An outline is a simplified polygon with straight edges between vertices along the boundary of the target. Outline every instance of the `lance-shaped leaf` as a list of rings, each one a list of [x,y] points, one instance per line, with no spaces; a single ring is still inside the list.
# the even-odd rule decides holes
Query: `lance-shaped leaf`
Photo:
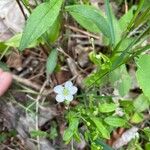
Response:
[[[100,31],[106,36],[109,38],[110,36],[109,26],[107,21],[102,15],[100,11],[95,8],[91,6],[85,5],[75,5],[71,6],[67,6],[66,9],[78,23],[86,29],[92,32],[100,32]]]
[[[60,10],[63,0],[52,0],[49,2],[43,3],[38,6],[38,7],[34,9],[32,13],[29,17],[27,21],[26,26],[25,26],[21,41],[19,49],[22,51],[24,49],[33,41],[37,39],[46,31],[52,26],[59,14]]]
[[[47,75],[48,75],[52,74],[57,64],[57,62],[58,54],[57,49],[53,49],[49,55],[47,59],[46,67],[46,71]]]

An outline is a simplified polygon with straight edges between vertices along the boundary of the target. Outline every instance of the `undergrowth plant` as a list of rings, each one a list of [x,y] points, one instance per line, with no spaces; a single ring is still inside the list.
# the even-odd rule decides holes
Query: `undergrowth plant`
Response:
[[[52,74],[57,65],[57,59],[59,56],[57,49],[62,44],[56,44],[62,28],[64,24],[64,16],[71,17],[82,27],[88,31],[95,33],[101,36],[103,40],[103,45],[105,49],[106,53],[97,52],[93,46],[93,51],[89,53],[89,60],[97,67],[90,75],[85,78],[84,82],[85,88],[80,95],[76,95],[79,103],[76,107],[70,108],[64,113],[68,122],[68,128],[64,131],[63,140],[67,143],[73,140],[80,142],[83,139],[88,142],[92,150],[101,149],[109,150],[113,149],[106,144],[106,140],[110,139],[112,131],[113,131],[120,127],[126,128],[130,128],[133,124],[137,125],[144,121],[144,111],[149,109],[150,101],[150,90],[149,86],[150,80],[150,56],[147,51],[150,49],[150,45],[146,43],[150,34],[150,6],[145,6],[145,0],[140,0],[139,4],[133,6],[123,15],[118,19],[115,15],[111,6],[109,0],[105,0],[105,12],[101,11],[101,10],[90,5],[90,2],[85,2],[85,4],[81,4],[77,1],[51,0],[46,0],[42,3],[37,5],[35,9],[31,9],[28,0],[22,0],[22,2],[29,12],[30,14],[27,20],[23,33],[16,35],[11,39],[3,43],[6,47],[12,46],[17,47],[21,53],[26,48],[34,47],[40,44],[46,44],[49,49],[49,54],[46,65],[46,70],[47,76]],[[138,98],[133,101],[125,97],[131,88],[132,79],[129,74],[126,65],[132,60],[137,66],[136,76],[139,86],[143,92]],[[109,84],[116,91],[117,95],[105,95],[101,92],[102,86]],[[148,138],[147,142],[150,142],[150,128],[144,128],[141,132],[145,133]],[[141,147],[137,140],[135,140],[137,147]],[[94,39],[92,44],[94,45]]]

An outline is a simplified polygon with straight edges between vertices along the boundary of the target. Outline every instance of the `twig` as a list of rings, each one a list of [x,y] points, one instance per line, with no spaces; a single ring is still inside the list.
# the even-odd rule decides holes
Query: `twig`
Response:
[[[118,149],[125,145],[126,145],[133,139],[137,136],[139,128],[138,128],[134,126],[133,127],[124,132],[121,137],[114,142],[112,147],[115,149]]]
[[[128,11],[128,7],[127,0],[125,0],[125,13],[129,12]]]
[[[20,2],[20,0],[16,0],[17,3],[25,19],[26,21],[27,19],[27,17],[22,6]]]
[[[75,63],[73,59],[69,58],[67,58],[67,63],[69,67],[72,74],[73,75],[77,77],[76,81],[79,86],[83,89],[84,87],[82,81],[83,81],[83,77],[79,72]]]
[[[38,124],[39,120],[38,114],[39,110],[39,100],[41,99],[41,95],[43,92],[48,81],[48,78],[44,83],[41,88],[38,96],[37,95],[36,104],[36,131],[40,130],[39,129],[38,125],[40,124]],[[38,148],[36,149],[40,150],[40,140],[39,136],[37,136]]]
[[[48,56],[49,53],[48,52],[46,48],[40,43],[39,45],[46,56]]]
[[[37,91],[39,91],[41,88],[41,86],[27,79],[22,78],[16,75],[13,75],[13,79],[22,84],[32,88],[36,90]],[[47,95],[52,93],[54,91],[52,89],[46,90],[48,89],[44,89],[43,94],[43,95]]]
[[[100,40],[100,37],[87,32],[79,29],[75,27],[68,25],[64,25],[65,27],[70,29],[76,32],[79,32],[86,35],[90,37],[92,37],[96,39]]]

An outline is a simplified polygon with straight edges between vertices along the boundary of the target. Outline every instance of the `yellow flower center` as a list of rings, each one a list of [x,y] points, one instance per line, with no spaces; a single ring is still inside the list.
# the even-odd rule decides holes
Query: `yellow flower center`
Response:
[[[64,87],[63,94],[65,96],[67,96],[69,94],[69,90],[65,88]]]

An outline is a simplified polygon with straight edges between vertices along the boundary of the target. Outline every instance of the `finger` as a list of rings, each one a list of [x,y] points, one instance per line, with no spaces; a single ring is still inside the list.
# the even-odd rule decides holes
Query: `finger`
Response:
[[[12,82],[12,74],[11,74],[7,72],[2,72],[0,75],[0,96],[2,96],[8,89]]]

